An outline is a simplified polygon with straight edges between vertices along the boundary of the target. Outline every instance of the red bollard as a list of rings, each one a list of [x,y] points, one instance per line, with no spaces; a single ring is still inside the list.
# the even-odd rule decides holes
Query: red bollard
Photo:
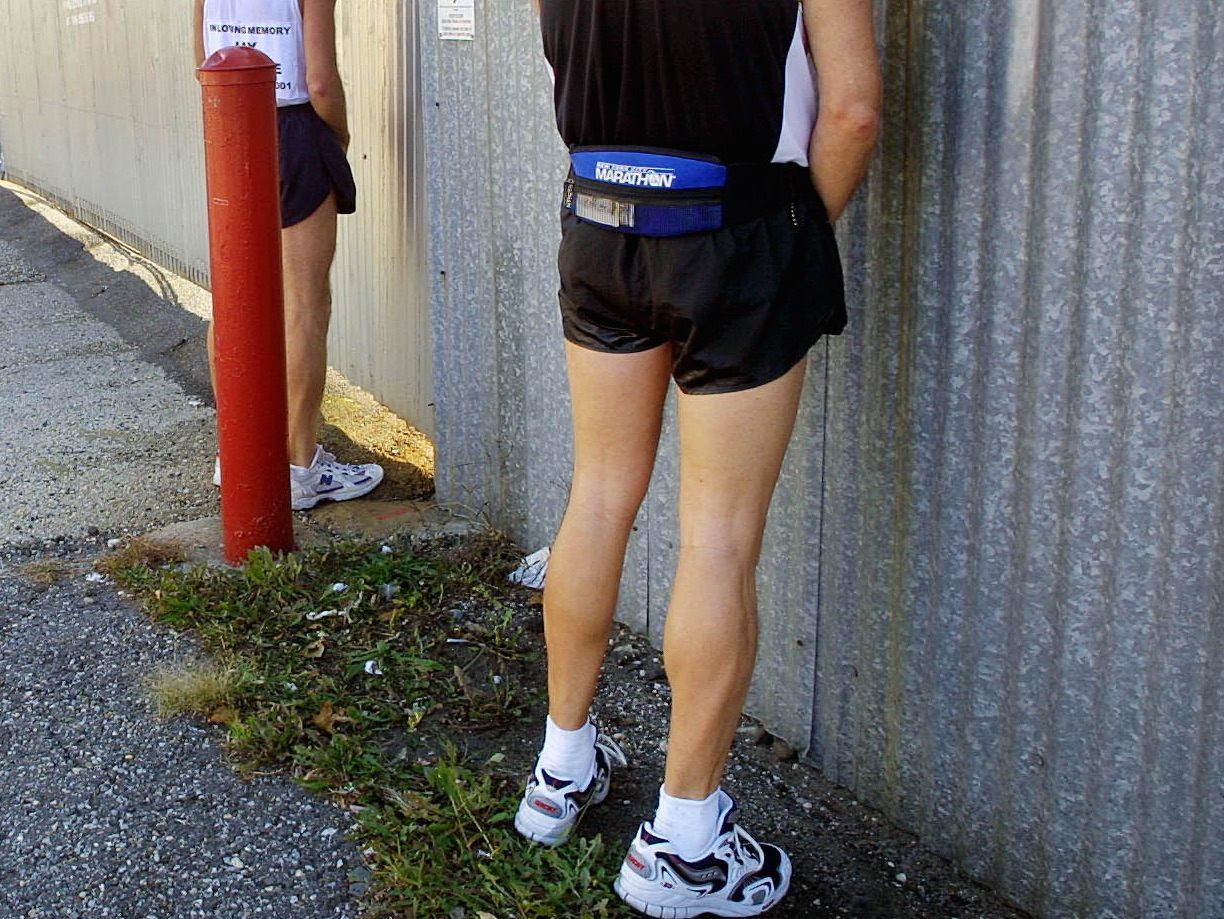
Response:
[[[215,373],[219,449],[222,471],[221,510],[225,558],[231,564],[240,564],[252,548],[262,545],[279,552],[295,548],[289,482],[285,345],[280,228],[278,141],[275,89],[276,65],[268,56],[252,48],[229,47],[212,54],[197,71],[202,86],[214,331]]]

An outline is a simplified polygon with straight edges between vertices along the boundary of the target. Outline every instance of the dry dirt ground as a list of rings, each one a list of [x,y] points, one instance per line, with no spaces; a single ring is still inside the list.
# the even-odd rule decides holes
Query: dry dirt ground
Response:
[[[433,445],[426,437],[339,374],[329,370],[323,410],[324,421],[319,434],[322,442],[345,462],[357,463],[376,462],[384,466],[385,480],[374,495],[380,500],[417,500],[429,497],[433,491],[434,457]]]

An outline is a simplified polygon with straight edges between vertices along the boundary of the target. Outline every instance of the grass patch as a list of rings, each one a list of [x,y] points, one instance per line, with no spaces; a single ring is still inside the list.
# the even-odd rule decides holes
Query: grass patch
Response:
[[[243,676],[238,669],[223,668],[210,661],[191,661],[171,667],[167,667],[155,673],[147,683],[161,717],[171,717],[183,714],[202,714],[215,723],[231,723],[238,714],[232,704],[242,693],[244,685]]]
[[[535,640],[525,635],[521,604],[509,604],[504,575],[518,557],[517,550],[497,538],[485,536],[422,547],[346,544],[281,557],[257,549],[242,569],[187,567],[147,545],[127,544],[97,567],[139,597],[155,620],[194,633],[219,666],[182,668],[161,675],[154,692],[164,711],[199,712],[226,726],[227,747],[237,768],[246,773],[280,771],[357,813],[356,843],[369,852],[374,881],[367,905],[375,916],[524,918],[632,916],[610,890],[623,850],[596,837],[579,837],[557,850],[531,845],[519,837],[511,825],[525,775],[506,771],[497,744],[498,731],[518,732],[526,707],[537,706],[542,692]]]
[[[154,569],[166,565],[182,563],[186,558],[183,548],[176,543],[151,539],[142,535],[128,539],[114,551],[100,558],[94,565],[95,571],[117,580],[121,574],[138,569]]]

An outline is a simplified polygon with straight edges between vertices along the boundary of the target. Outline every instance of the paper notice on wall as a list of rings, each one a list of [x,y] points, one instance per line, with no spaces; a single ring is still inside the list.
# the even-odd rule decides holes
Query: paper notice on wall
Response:
[[[97,6],[98,0],[63,0],[63,8],[67,11],[66,18],[66,25],[75,26],[87,25],[96,22],[96,12],[90,9],[81,10],[86,7]]]
[[[439,38],[443,40],[475,40],[475,0],[438,0]]]

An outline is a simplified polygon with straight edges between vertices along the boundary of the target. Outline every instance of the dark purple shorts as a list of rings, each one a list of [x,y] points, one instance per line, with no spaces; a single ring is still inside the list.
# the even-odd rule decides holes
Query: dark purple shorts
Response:
[[[338,214],[349,214],[355,212],[356,194],[354,178],[340,141],[309,103],[278,108],[281,215],[282,227],[291,227],[312,215],[330,194],[334,192]]]
[[[840,333],[846,322],[842,272],[836,240],[817,193],[801,191],[790,204],[765,215],[715,231],[665,238],[628,235],[582,221],[568,210],[562,210],[562,240],[559,253],[560,303],[564,336],[576,345],[607,353],[636,353],[671,343],[674,380],[684,393],[725,393],[753,388],[777,379],[797,364],[821,335]]]

